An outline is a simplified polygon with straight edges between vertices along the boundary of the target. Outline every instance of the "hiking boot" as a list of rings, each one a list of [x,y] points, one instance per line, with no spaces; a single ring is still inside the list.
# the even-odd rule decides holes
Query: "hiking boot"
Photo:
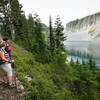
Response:
[[[16,85],[12,84],[7,83],[9,84],[7,85],[11,88],[16,88]]]
[[[0,84],[7,84],[9,83],[3,80],[2,81],[1,79]]]

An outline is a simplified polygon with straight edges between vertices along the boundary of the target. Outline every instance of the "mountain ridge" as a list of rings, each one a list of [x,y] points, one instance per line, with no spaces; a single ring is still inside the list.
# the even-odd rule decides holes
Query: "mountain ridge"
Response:
[[[87,41],[85,40],[92,41],[100,41],[99,37],[100,39],[100,12],[99,12],[82,18],[81,19],[77,19],[66,24],[66,33],[68,37],[68,40],[73,40],[71,41],[76,40],[74,41],[78,40],[82,40]],[[80,35],[80,37],[83,33],[83,37],[81,38],[77,35]],[[85,35],[87,36],[84,36]]]

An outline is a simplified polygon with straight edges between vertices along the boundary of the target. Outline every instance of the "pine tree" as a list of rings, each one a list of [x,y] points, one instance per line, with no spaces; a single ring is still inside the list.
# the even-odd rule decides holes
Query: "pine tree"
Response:
[[[53,53],[55,48],[55,40],[53,32],[52,24],[52,20],[50,15],[49,24],[49,34],[50,32],[49,37],[49,44],[50,48],[49,46],[51,54],[53,57]]]
[[[1,0],[0,3],[0,14],[2,27],[2,34],[4,35],[8,35],[9,31],[9,20],[8,9],[8,5],[7,7],[8,3],[8,0]]]
[[[71,57],[70,64],[73,68],[75,64],[73,59]]]
[[[89,66],[91,70],[92,70],[94,66],[93,65],[93,58],[91,56],[89,59]]]
[[[22,5],[18,3],[20,2],[17,0],[10,0],[10,9],[11,9],[10,13],[11,15],[10,16],[11,22],[14,27],[16,35],[14,36],[22,35],[23,34],[22,29],[22,27],[24,26],[23,23],[24,25],[23,19],[25,19],[25,15],[24,15],[22,10],[20,9],[22,9]],[[15,39],[17,38],[18,39],[16,36]],[[20,38],[19,37],[19,39],[20,39]]]
[[[0,12],[3,14],[1,14],[3,21],[2,19],[3,28],[2,26],[3,31],[3,35],[7,35],[5,36],[11,37],[12,40],[14,40],[15,36],[15,32],[13,24],[11,18],[11,0],[2,0],[0,3],[0,8],[1,8]],[[4,33],[5,33],[6,34],[4,34]]]
[[[82,65],[85,65],[86,64],[83,58],[82,59]]]
[[[59,49],[63,50],[64,52],[64,43],[63,43],[66,39],[65,35],[64,37],[64,31],[63,33],[64,29],[64,28],[61,21],[59,16],[57,16],[55,23],[55,31],[56,37],[55,35],[56,41],[56,48]]]
[[[27,35],[28,43],[29,47],[28,47],[30,52],[32,52],[33,54],[34,49],[33,49],[35,42],[36,37],[35,39],[34,26],[34,19],[32,15],[33,14],[29,14],[28,19],[28,27],[29,33]]]
[[[80,65],[80,63],[78,59],[78,57],[76,62],[77,66],[79,63]]]
[[[43,29],[41,21],[38,15],[36,13],[34,16],[34,27],[35,41],[34,48],[34,52],[38,61],[42,62],[43,63],[48,62],[49,58],[49,55],[47,47],[45,40],[45,37],[43,33]],[[37,54],[38,55],[36,55],[36,54]]]

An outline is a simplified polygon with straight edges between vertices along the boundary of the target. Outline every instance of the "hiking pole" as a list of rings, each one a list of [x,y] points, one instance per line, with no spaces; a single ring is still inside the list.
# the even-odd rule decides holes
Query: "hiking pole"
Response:
[[[13,66],[13,79],[15,80],[13,80],[16,87],[17,89],[16,77],[15,71],[14,70],[15,66],[13,62],[12,68]]]

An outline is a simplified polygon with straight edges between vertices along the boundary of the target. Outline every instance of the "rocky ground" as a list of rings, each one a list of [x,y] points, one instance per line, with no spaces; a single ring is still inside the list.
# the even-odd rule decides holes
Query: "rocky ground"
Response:
[[[24,100],[25,94],[24,87],[23,87],[18,79],[16,79],[16,85],[17,83],[16,88],[12,88],[6,84],[2,83],[2,76],[3,78],[2,73],[0,69],[0,100]]]
[[[5,84],[0,84],[0,100],[24,100],[25,93],[23,92],[18,92],[16,88],[11,88],[7,86],[3,85]]]

